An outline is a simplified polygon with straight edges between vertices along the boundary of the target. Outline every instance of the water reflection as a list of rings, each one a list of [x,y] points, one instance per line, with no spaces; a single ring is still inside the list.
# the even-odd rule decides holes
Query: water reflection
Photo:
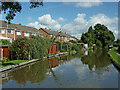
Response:
[[[73,88],[79,87],[83,88],[85,87],[89,88],[90,87],[109,87],[108,84],[111,87],[117,87],[117,72],[111,64],[110,58],[108,56],[105,50],[97,50],[93,51],[90,51],[83,53],[82,52],[77,54],[64,56],[50,59],[38,62],[34,64],[21,68],[8,72],[6,72],[10,75],[8,75],[8,79],[4,79],[3,82],[3,87],[12,87],[12,89],[14,84],[14,87],[35,87],[33,88],[40,87],[38,88],[43,87],[75,87]],[[115,77],[113,78],[111,80],[111,77]],[[114,83],[114,84],[111,82],[112,80]],[[104,75],[104,76],[101,75],[105,74]],[[108,70],[107,72],[107,68]],[[100,81],[101,79],[101,83]]]
[[[110,58],[109,58],[107,53],[106,52],[108,51],[104,50],[94,50],[93,52],[91,51],[88,52],[88,55],[82,57],[81,59],[82,63],[88,65],[89,69],[95,71],[97,69],[99,69],[103,67],[106,67],[111,64],[111,62]],[[108,68],[105,70],[110,70]]]

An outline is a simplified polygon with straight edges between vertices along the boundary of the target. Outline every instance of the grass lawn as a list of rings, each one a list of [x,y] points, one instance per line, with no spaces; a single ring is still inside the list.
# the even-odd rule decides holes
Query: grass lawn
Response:
[[[28,60],[11,60],[13,61],[9,61],[5,63],[0,62],[0,68],[7,67],[7,66],[19,64],[25,62],[30,61]]]
[[[114,49],[111,49],[108,53],[115,62],[119,65],[120,65],[120,56],[117,55],[115,51],[116,49],[117,48],[112,48]]]

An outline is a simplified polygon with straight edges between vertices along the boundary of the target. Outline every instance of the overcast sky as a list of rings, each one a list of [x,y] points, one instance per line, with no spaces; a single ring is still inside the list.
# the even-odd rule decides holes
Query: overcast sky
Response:
[[[117,38],[118,34],[118,3],[116,2],[83,2],[85,3],[81,2],[76,3],[70,2],[72,3],[64,2],[44,2],[44,6],[38,8],[32,9],[29,8],[30,4],[27,2],[22,2],[21,4],[23,8],[22,9],[21,13],[18,13],[14,20],[12,20],[12,23],[20,24],[21,23],[22,25],[26,25],[38,28],[49,28],[56,31],[56,30],[60,30],[60,27],[64,33],[65,32],[66,32],[70,34],[76,36],[74,37],[80,38],[80,37],[83,32],[87,32],[89,27],[92,26],[94,27],[95,24],[100,23],[106,25],[110,30],[114,32],[115,37]],[[4,20],[4,16],[3,14],[3,18]]]

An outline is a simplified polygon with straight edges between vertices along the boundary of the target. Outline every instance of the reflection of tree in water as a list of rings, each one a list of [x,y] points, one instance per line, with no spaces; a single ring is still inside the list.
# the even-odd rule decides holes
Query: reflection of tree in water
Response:
[[[49,68],[45,65],[44,64],[43,60],[42,62],[38,62],[35,64],[27,66],[23,68],[21,68],[17,70],[11,71],[10,74],[12,77],[9,79],[15,80],[17,83],[22,84],[26,84],[26,81],[30,81],[32,83],[39,83],[43,81],[46,77],[47,68]]]
[[[111,64],[111,62],[110,58],[109,58],[107,53],[106,50],[96,50],[92,52],[90,50],[87,56],[83,56],[81,59],[81,60],[83,64],[87,64],[90,70],[94,69],[93,68],[97,70],[98,69],[103,68],[101,67],[106,67]]]

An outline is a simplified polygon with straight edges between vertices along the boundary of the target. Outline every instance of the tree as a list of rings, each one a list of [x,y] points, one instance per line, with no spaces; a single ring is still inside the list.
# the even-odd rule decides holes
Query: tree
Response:
[[[112,43],[115,39],[115,38],[112,31],[110,31],[106,26],[99,24],[97,24],[94,26],[95,30],[95,34],[96,38],[95,36],[96,39],[101,41],[103,47],[104,47]]]
[[[87,32],[88,33],[83,33],[81,37],[82,42],[84,42],[86,44],[90,45],[90,42],[92,42],[92,34]]]
[[[97,40],[96,43],[97,47],[102,47],[102,44],[100,40]]]
[[[20,3],[18,2],[7,2],[1,1],[0,12],[2,12],[3,11],[5,15],[6,13],[6,18],[8,22],[9,24],[11,20],[13,20],[16,15],[16,13],[20,13],[22,9],[22,7]],[[43,6],[43,1],[39,2],[32,2],[32,0],[30,0],[30,8],[35,8],[41,6]]]

